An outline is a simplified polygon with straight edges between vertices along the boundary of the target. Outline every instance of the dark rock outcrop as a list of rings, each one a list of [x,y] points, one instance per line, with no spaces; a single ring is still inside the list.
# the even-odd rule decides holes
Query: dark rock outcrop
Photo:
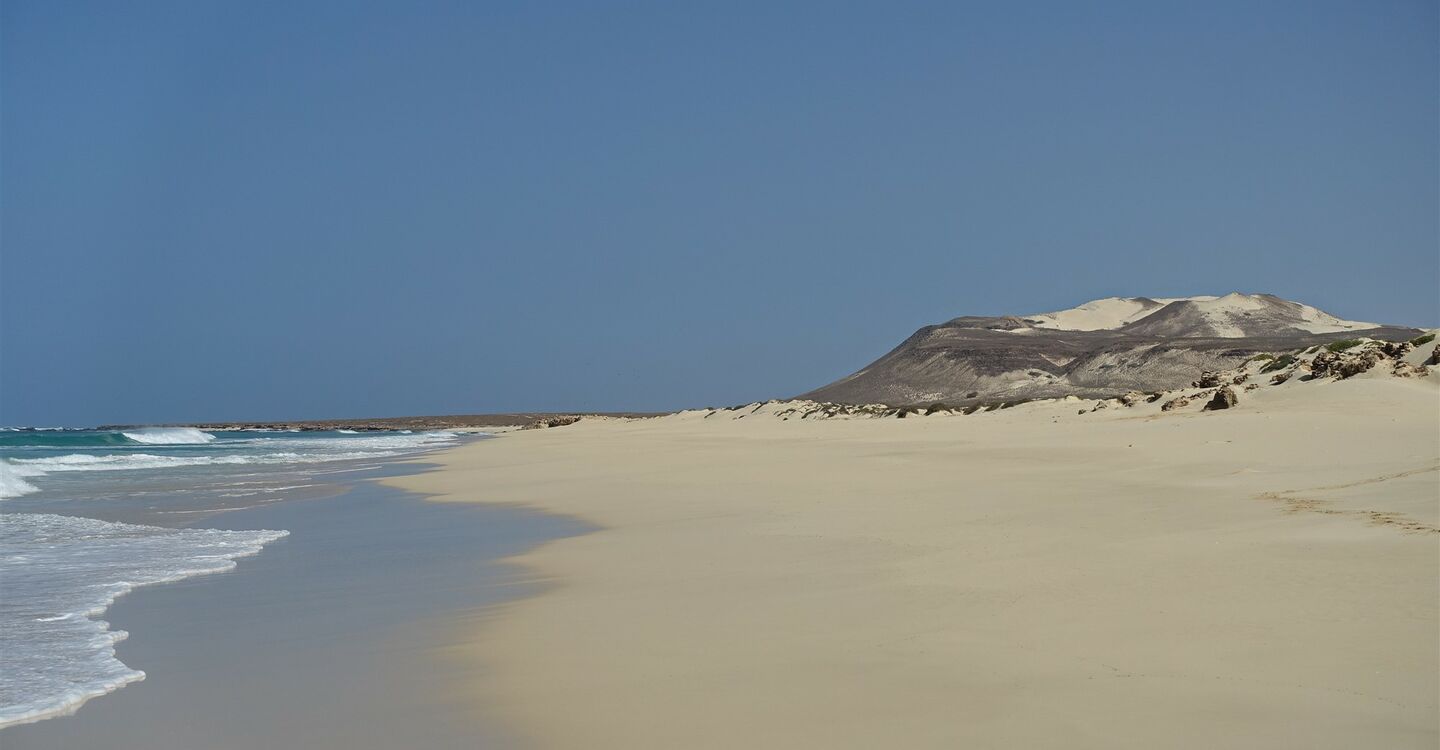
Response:
[[[1238,398],[1233,389],[1228,386],[1222,386],[1215,393],[1212,399],[1201,409],[1205,411],[1221,410],[1230,408],[1234,406],[1238,403]]]
[[[1192,387],[1201,388],[1208,388],[1220,386],[1223,378],[1221,372],[1204,372],[1197,380],[1192,383]]]
[[[1398,377],[1424,377],[1429,375],[1429,368],[1425,365],[1415,365],[1402,361],[1398,361],[1393,364],[1392,374]]]
[[[582,419],[582,416],[572,415],[560,415],[539,419],[521,428],[524,429],[540,429],[570,425],[576,423]]]
[[[1384,354],[1376,348],[1368,348],[1354,353],[1347,351],[1338,352],[1324,351],[1317,353],[1311,363],[1311,374],[1313,378],[1331,377],[1343,379],[1368,371],[1384,358]]]
[[[1397,359],[1404,357],[1414,349],[1413,345],[1407,342],[1395,342],[1388,341],[1380,343],[1379,348],[1380,352],[1388,358]]]
[[[1188,406],[1190,403],[1190,399],[1185,397],[1178,397],[1166,402],[1161,406],[1161,411],[1170,411]]]

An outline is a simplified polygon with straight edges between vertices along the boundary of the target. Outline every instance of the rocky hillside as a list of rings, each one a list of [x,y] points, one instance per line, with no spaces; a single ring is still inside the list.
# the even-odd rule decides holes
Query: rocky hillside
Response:
[[[1129,392],[1174,389],[1194,381],[1203,372],[1230,369],[1259,354],[1289,352],[1360,336],[1376,340],[1405,341],[1420,333],[1418,329],[1344,320],[1307,305],[1264,294],[1231,294],[1219,297],[1157,298],[1112,298],[1094,301],[1068,310],[1022,316],[962,317],[920,329],[889,353],[852,375],[798,397],[807,400],[845,404],[921,405],[938,401],[960,405],[1069,396],[1104,398]]]
[[[685,411],[670,416],[718,421],[749,419],[811,420],[899,418],[921,418],[969,415],[1021,407],[1063,406],[1076,409],[1080,415],[1108,409],[1134,410],[1126,413],[1209,411],[1228,409],[1249,398],[1249,394],[1263,388],[1286,387],[1354,378],[1430,378],[1440,363],[1440,347],[1434,330],[1403,342],[1371,338],[1341,339],[1281,354],[1258,353],[1230,369],[1202,372],[1196,379],[1173,388],[1148,391],[1132,390],[1110,398],[1086,399],[1072,394],[1057,398],[962,404],[937,402],[922,406],[889,406],[881,403],[849,404],[801,399],[758,402],[721,409],[714,408]]]

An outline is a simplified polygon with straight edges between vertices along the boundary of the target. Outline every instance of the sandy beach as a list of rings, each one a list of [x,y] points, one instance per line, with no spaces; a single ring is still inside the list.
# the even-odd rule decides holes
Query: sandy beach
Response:
[[[529,745],[546,748],[1125,747],[1434,747],[1440,736],[1440,637],[1440,380],[1368,376],[1261,388],[1225,412],[1160,411],[1158,403],[1079,414],[1074,401],[1054,401],[971,415],[816,421],[757,413],[691,412],[651,420],[585,420],[569,427],[511,433],[439,455],[443,470],[386,480],[444,501],[516,504],[583,519],[601,530],[548,543],[512,560],[528,568],[546,591],[462,624],[444,658],[466,662],[477,676],[462,688],[479,709]]]
[[[1440,750],[1440,2],[1092,2],[599,3],[591,2],[0,2],[0,750]]]

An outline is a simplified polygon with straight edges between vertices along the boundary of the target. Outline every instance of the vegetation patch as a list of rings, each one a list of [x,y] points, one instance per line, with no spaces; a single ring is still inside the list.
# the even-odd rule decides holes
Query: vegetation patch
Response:
[[[1345,339],[1329,343],[1324,348],[1331,352],[1340,352],[1354,347],[1364,343],[1359,339]]]
[[[1275,355],[1267,353],[1261,353],[1253,356],[1246,360],[1246,364],[1257,361],[1271,360],[1275,359]]]
[[[1413,346],[1420,346],[1431,342],[1436,339],[1436,334],[1430,333],[1414,338],[1408,342]]]
[[[1296,360],[1295,356],[1290,354],[1286,354],[1275,358],[1260,371],[1263,373],[1270,372],[1282,369],[1294,363]]]

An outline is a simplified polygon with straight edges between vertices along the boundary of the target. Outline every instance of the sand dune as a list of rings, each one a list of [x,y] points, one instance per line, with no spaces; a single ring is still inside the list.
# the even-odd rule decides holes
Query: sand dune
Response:
[[[1329,333],[1379,328],[1379,324],[1344,320],[1311,306],[1278,298],[1272,295],[1232,293],[1221,296],[1197,296],[1177,298],[1115,297],[1091,301],[1070,309],[1020,317],[1035,328],[1078,331],[1115,330],[1140,321],[1159,310],[1170,306],[1190,308],[1209,333],[1226,338],[1244,337],[1248,334],[1239,323],[1250,317],[1267,317],[1308,333]],[[1181,335],[1197,335],[1192,328]]]
[[[472,665],[474,704],[543,748],[1435,747],[1440,738],[1440,567],[1440,377],[1399,378],[1376,372],[1336,381],[1295,382],[1256,390],[1227,412],[1161,411],[1159,402],[1078,414],[1075,402],[1053,401],[964,416],[858,420],[708,419],[702,411],[643,421],[588,420],[569,427],[512,434],[447,453],[443,470],[396,481],[444,500],[523,504],[592,520],[602,530],[549,544],[519,559],[549,591],[465,623],[443,658]]]

